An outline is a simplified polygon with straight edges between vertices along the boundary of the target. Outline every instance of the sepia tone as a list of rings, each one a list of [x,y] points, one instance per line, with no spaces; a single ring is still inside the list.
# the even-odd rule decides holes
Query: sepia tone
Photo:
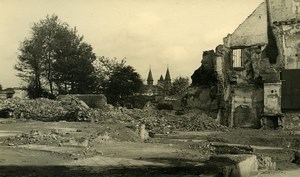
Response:
[[[300,0],[234,0],[146,1],[142,0],[108,1],[74,1],[0,0],[1,45],[0,60],[0,176],[123,176],[136,177],[140,176],[177,177],[296,177],[300,175],[300,118],[299,21]]]

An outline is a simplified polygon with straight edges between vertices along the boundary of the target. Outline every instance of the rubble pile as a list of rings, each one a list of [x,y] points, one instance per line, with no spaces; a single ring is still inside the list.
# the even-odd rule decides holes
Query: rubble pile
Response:
[[[170,133],[174,130],[187,131],[197,131],[208,130],[219,131],[217,130],[223,131],[227,129],[227,128],[221,125],[214,119],[203,113],[195,112],[190,113],[185,115],[175,115],[171,113],[160,111],[148,111],[137,109],[128,109],[122,108],[120,109],[115,108],[111,109],[105,109],[107,110],[99,109],[91,110],[89,114],[94,122],[103,123],[127,123],[136,125],[145,124],[146,128],[149,132],[156,133],[161,133],[166,134]]]
[[[94,122],[101,123],[135,123],[134,119],[132,117],[125,113],[120,110],[120,109],[113,108],[111,109],[93,109],[89,110],[88,115],[90,119]]]
[[[83,121],[88,119],[88,107],[80,100],[75,97],[70,96],[58,101],[41,98],[33,100],[25,99],[19,99],[13,98],[15,99],[0,100],[0,110],[8,110],[12,111],[13,115],[12,116],[17,119],[20,118],[25,118],[25,119],[29,118],[37,120],[50,121],[64,120],[77,121]]]
[[[162,116],[153,116],[151,117],[146,117],[140,120],[141,122],[141,123],[145,124],[147,130],[152,133],[159,133],[168,134],[172,131],[174,126],[171,125],[172,122],[171,122],[166,118]]]
[[[113,107],[109,105],[100,109],[90,109],[83,101],[72,96],[67,96],[57,100],[51,100],[43,98],[32,100],[10,99],[4,100],[0,100],[0,110],[11,110],[14,118],[26,118],[45,121],[57,121],[61,120],[72,121],[89,121],[101,124],[112,124],[119,123],[129,125],[133,125],[137,127],[144,123],[147,131],[154,133],[162,133],[166,134],[170,133],[174,130],[188,131],[217,130],[225,130],[226,128],[219,124],[212,118],[202,112],[192,111],[183,115],[176,115],[171,112],[153,110],[129,109],[118,107]]]
[[[23,133],[13,137],[10,137],[6,139],[6,143],[12,145],[18,145],[31,144],[50,145],[59,145],[59,143],[69,141],[69,138],[60,134],[59,135],[56,131],[52,131],[49,133],[44,133],[40,131],[34,129],[27,133]]]
[[[175,129],[185,131],[195,131],[212,130],[214,131],[221,130],[223,131],[227,129],[227,127],[223,126],[216,121],[214,119],[203,113],[200,115],[194,115],[190,117],[188,116],[180,116],[177,121],[173,122],[175,123],[173,124]]]

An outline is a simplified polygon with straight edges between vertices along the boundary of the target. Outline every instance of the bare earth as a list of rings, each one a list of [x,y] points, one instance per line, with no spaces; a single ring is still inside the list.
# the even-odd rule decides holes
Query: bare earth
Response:
[[[205,176],[214,175],[213,171],[205,166],[206,161],[212,153],[212,149],[208,144],[215,142],[249,145],[255,145],[260,153],[267,154],[273,157],[277,162],[277,169],[273,172],[262,173],[260,177],[283,177],[281,176],[294,177],[299,176],[300,172],[299,166],[291,163],[293,156],[289,153],[299,149],[300,138],[298,132],[294,132],[267,130],[258,130],[234,129],[224,132],[213,132],[209,131],[197,132],[178,132],[168,135],[157,135],[146,142],[142,142],[133,128],[128,126],[115,124],[101,124],[77,122],[51,122],[25,121],[9,119],[0,119],[0,176],[159,176],[163,177],[174,176]]]

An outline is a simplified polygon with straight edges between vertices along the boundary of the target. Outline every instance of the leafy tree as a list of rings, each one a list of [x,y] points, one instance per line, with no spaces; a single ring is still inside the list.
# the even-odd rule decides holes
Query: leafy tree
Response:
[[[78,35],[76,28],[70,28],[68,24],[60,21],[56,15],[48,16],[45,19],[41,20],[33,25],[31,29],[31,36],[23,41],[20,46],[20,53],[18,57],[18,62],[15,67],[19,72],[18,76],[26,81],[36,97],[41,97],[42,90],[48,88],[48,89],[52,95],[54,93],[54,89],[77,93],[91,91],[92,89],[88,87],[88,83],[92,83],[94,70],[92,64],[96,57],[92,51],[92,47],[83,41],[83,36]]]
[[[173,81],[170,91],[170,93],[171,95],[182,94],[184,93],[186,89],[189,85],[189,78],[181,77],[182,76],[178,77]]]
[[[103,56],[102,57],[98,57],[93,63],[93,64],[95,71],[95,76],[97,79],[97,83],[96,87],[98,92],[103,92],[107,89],[104,87],[108,85],[107,84],[113,73],[118,67],[124,67],[126,62],[125,59],[125,58],[120,61],[116,58],[111,59]]]
[[[3,88],[1,84],[0,85],[0,91],[4,89]]]
[[[42,66],[42,61],[39,59],[42,58],[42,57],[38,51],[39,50],[41,49],[41,45],[40,45],[32,40],[28,39],[25,39],[21,44],[20,50],[22,54],[18,56],[18,60],[19,60],[16,66],[15,65],[15,69],[19,71],[18,76],[22,78],[24,81],[28,83],[28,87],[30,87],[33,93],[32,97],[36,98],[41,96],[42,88],[41,80]]]
[[[143,82],[140,76],[135,70],[132,66],[117,66],[113,71],[111,76],[107,84],[106,93],[107,99],[108,97],[108,102],[114,105],[119,105],[124,106],[128,103],[130,103],[130,98],[140,91],[143,86]]]

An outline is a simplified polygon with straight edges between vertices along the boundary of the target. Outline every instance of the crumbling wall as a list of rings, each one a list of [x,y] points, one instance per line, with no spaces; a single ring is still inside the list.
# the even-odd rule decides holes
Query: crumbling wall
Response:
[[[217,86],[218,82],[217,75],[215,69],[216,62],[215,59],[215,54],[213,50],[208,50],[210,51],[204,51],[201,63],[201,66],[196,70],[195,71],[191,77],[192,79],[192,87],[189,88],[185,100],[186,107],[190,109],[197,109],[204,110],[209,112],[216,113],[218,110],[219,101],[217,98]]]
[[[231,50],[223,45],[220,45],[216,47],[215,60],[215,70],[217,74],[217,81],[218,79],[217,88],[218,112],[218,119],[222,125],[230,126],[231,108],[231,88],[230,81],[231,61]]]
[[[201,64],[201,66],[196,70],[195,71],[191,77],[192,81],[192,86],[207,86],[207,85],[211,86],[216,84],[217,80],[215,75],[214,64],[215,66],[214,55],[214,51],[212,50],[208,51],[204,51],[203,54]]]
[[[300,51],[300,24],[298,23],[296,24],[286,24],[276,28],[280,28],[276,30],[280,32],[281,32],[279,36],[281,37],[282,43],[283,44],[282,49],[281,48],[284,57],[283,58],[283,62],[286,70],[287,69],[300,69],[300,57],[299,59]]]
[[[216,112],[218,109],[218,101],[216,98],[216,87],[210,88],[212,87],[203,86],[200,86],[196,87],[192,87],[188,88],[188,92],[186,98],[186,107],[190,109],[194,109],[196,108],[202,110],[204,110],[210,112]]]
[[[300,9],[300,0],[268,0],[269,22],[269,24],[272,29],[272,33],[274,34],[279,53],[277,66],[281,69],[300,69],[299,49],[300,39],[300,35],[299,37],[300,31],[299,17]]]
[[[268,42],[267,29],[267,15],[266,6],[265,2],[264,2],[260,4],[258,8],[256,8],[254,12],[240,25],[239,26],[232,34],[228,36],[229,38],[229,43],[225,43],[226,47],[232,47],[232,46],[236,47],[251,46],[259,44],[267,44]]]
[[[268,6],[269,6],[270,16],[270,20],[273,24],[274,23],[293,20],[298,18],[298,14],[300,13],[300,1],[298,0],[267,0]]]
[[[251,85],[246,86],[235,86],[232,90],[232,103],[231,126],[236,127],[251,127],[255,128],[260,127],[260,115],[262,114],[263,106],[263,89],[258,87],[255,87],[255,85]]]

